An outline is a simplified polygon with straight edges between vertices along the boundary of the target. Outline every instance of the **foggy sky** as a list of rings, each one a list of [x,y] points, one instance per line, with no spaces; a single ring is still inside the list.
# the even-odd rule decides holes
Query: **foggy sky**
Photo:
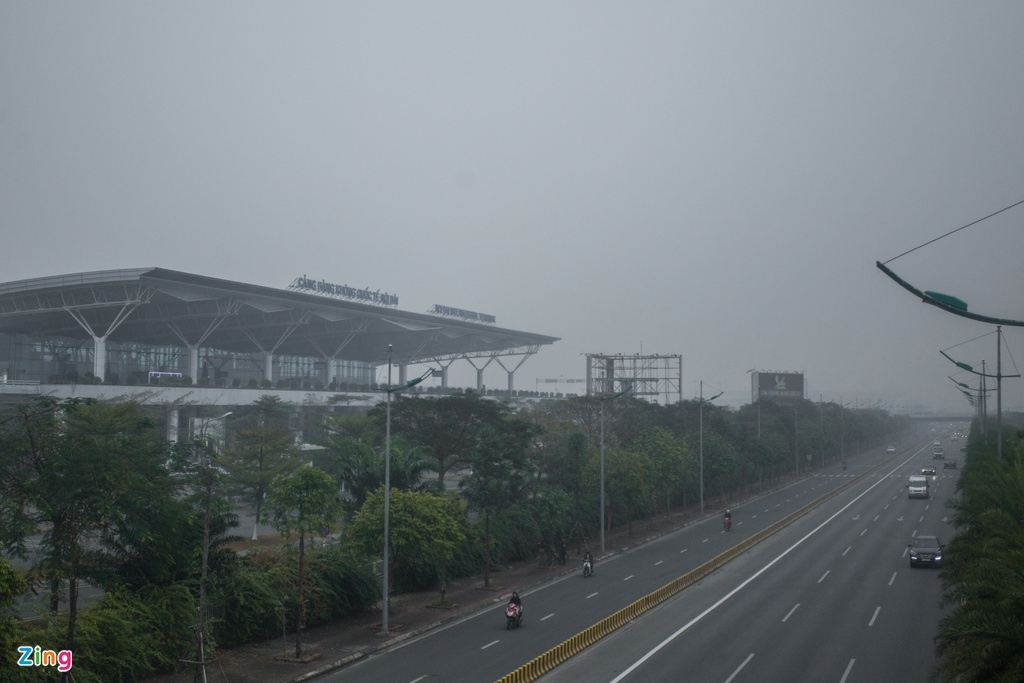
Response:
[[[971,411],[950,379],[977,385],[938,351],[995,373],[996,345],[992,326],[955,317],[914,299],[874,266],[1024,198],[1024,2],[999,2],[283,2],[0,2],[0,218],[5,254],[0,282],[73,272],[153,266],[283,288],[299,275],[399,294],[399,309],[421,312],[438,303],[495,315],[498,326],[561,337],[518,369],[516,388],[578,391],[582,385],[539,383],[541,379],[585,377],[585,353],[680,354],[683,362],[683,399],[696,396],[699,381],[734,406],[750,401],[749,369],[803,371],[811,400],[880,401],[897,410]],[[917,288],[956,294],[979,313],[1024,320],[1023,205],[888,263]],[[1024,361],[1024,330],[1006,327],[1003,374],[1017,374]],[[1024,411],[1021,379],[1004,380],[1004,407]],[[452,384],[472,385],[475,373],[465,363],[453,365]],[[494,364],[484,373],[487,386],[505,388],[505,373]]]

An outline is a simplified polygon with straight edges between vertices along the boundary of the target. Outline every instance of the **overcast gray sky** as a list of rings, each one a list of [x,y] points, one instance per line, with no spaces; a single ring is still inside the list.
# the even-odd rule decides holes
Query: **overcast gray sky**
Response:
[[[498,326],[561,337],[519,368],[516,388],[538,389],[538,379],[585,377],[585,353],[681,354],[684,398],[696,396],[700,380],[734,406],[749,401],[749,369],[804,371],[810,399],[882,400],[898,409],[970,410],[947,376],[976,385],[938,352],[995,368],[994,327],[958,318],[915,300],[874,265],[1024,198],[1024,2],[523,2],[0,2],[0,213],[6,281],[73,272],[153,266],[283,288],[299,275],[399,294],[401,309],[422,312],[436,303],[494,314]],[[956,294],[980,313],[1024,320],[1024,204],[888,264],[916,287]],[[1004,374],[1024,367],[1024,329],[1005,328]],[[1022,380],[1006,379],[1004,405],[1024,410]],[[492,365],[484,375],[488,386],[505,387],[504,372]],[[473,383],[466,365],[452,371],[455,383]]]

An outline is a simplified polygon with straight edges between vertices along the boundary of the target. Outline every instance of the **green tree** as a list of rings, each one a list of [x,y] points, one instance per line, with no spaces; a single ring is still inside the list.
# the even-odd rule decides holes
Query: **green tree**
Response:
[[[28,585],[18,572],[13,568],[7,560],[0,558],[0,670],[5,669],[14,670],[16,663],[15,648],[22,643],[16,643],[16,631],[13,621],[13,615],[11,609],[16,599],[28,590]]]
[[[389,558],[394,568],[404,564],[423,563],[436,567],[440,585],[441,601],[445,601],[447,586],[447,565],[451,560],[457,547],[466,537],[466,523],[465,514],[458,500],[450,495],[405,491],[393,487],[390,494],[389,533]],[[369,496],[348,527],[347,532],[361,550],[371,556],[379,555],[384,547],[383,528],[384,504],[384,490],[382,486]],[[381,571],[391,571],[390,567]]]
[[[98,538],[105,547],[112,542],[126,543],[125,535],[132,534],[131,543],[143,544],[161,531],[160,512],[175,489],[164,466],[168,448],[152,421],[133,402],[107,403],[90,400],[56,401],[44,398],[35,404],[17,406],[4,422],[1,447],[5,457],[0,460],[0,489],[4,502],[0,507],[0,543],[4,550],[24,557],[26,535],[42,531],[39,556],[32,568],[33,575],[49,585],[51,610],[56,613],[60,591],[66,586],[69,609],[65,648],[74,651],[80,581],[100,572],[104,553],[89,544]]]
[[[489,588],[493,549],[492,520],[495,514],[525,499],[529,476],[524,467],[526,460],[526,442],[522,440],[518,443],[501,435],[492,429],[485,428],[480,435],[479,442],[469,455],[468,463],[471,467],[471,474],[459,484],[471,508],[481,513],[483,517],[483,531],[482,538],[485,564],[484,585]]]
[[[451,470],[465,464],[480,441],[482,431],[486,428],[502,433],[508,424],[506,418],[511,417],[511,409],[506,405],[497,401],[484,399],[472,391],[467,393],[437,398],[423,398],[398,395],[392,403],[392,431],[414,445],[425,447],[433,461],[433,469],[437,472],[438,486],[443,490],[445,476]],[[383,403],[373,409],[372,413],[382,424],[385,416],[385,407]]]
[[[351,512],[361,508],[369,494],[383,485],[386,465],[384,435],[375,428],[375,421],[367,416],[341,416],[328,419],[325,424],[327,436],[324,443],[325,451],[314,460],[321,468],[333,475],[351,498],[347,505]],[[415,490],[421,487],[423,478],[430,467],[430,460],[422,448],[414,446],[399,437],[393,437],[391,443],[390,480],[393,488],[404,490]]]
[[[294,535],[298,535],[298,547],[299,565],[295,606],[296,641],[295,657],[299,659],[302,655],[301,636],[304,612],[303,591],[305,576],[305,540],[307,536],[314,536],[322,530],[335,524],[340,507],[337,497],[337,486],[330,475],[310,465],[301,465],[289,474],[279,475],[272,483],[267,502],[269,517],[275,528],[287,539]]]
[[[994,447],[972,447],[961,477],[961,495],[950,503],[957,532],[946,548],[943,571],[944,603],[953,609],[941,622],[936,640],[941,657],[940,668],[944,679],[969,682],[994,681],[1018,681],[1024,679],[1024,512],[1024,438],[1018,437],[1005,442],[1002,460],[997,460]]]
[[[652,481],[655,495],[664,495],[664,510],[667,516],[671,508],[672,493],[680,492],[687,477],[694,477],[697,466],[696,460],[685,440],[676,437],[663,427],[653,427],[642,434],[633,442],[633,447],[645,454],[651,466]]]
[[[301,454],[295,443],[294,435],[289,426],[289,411],[277,396],[264,395],[244,410],[236,422],[232,441],[220,460],[229,472],[233,483],[244,491],[255,512],[252,534],[252,541],[257,540],[257,531],[264,501],[274,478],[294,468],[300,461]]]

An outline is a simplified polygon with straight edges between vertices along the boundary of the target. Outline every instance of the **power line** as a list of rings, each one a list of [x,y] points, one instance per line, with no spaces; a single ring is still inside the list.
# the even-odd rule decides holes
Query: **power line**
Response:
[[[977,220],[960,227],[900,254],[883,263],[887,264],[901,257],[933,243],[966,228],[970,227],[985,220],[1024,203],[1024,199],[1017,202]]]

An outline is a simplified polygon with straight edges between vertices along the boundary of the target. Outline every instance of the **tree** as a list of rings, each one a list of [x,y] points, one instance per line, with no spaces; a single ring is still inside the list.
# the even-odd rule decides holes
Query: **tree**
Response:
[[[665,494],[664,510],[667,516],[670,510],[672,493],[680,489],[688,475],[696,478],[697,462],[685,440],[676,437],[662,427],[654,427],[641,434],[633,443],[634,448],[644,453],[651,464],[651,475],[655,488]]]
[[[147,538],[159,533],[160,521],[158,512],[175,489],[164,466],[168,447],[153,423],[133,402],[107,403],[91,400],[72,400],[61,403],[45,398],[33,404],[17,406],[3,423],[2,448],[5,456],[0,463],[0,489],[4,502],[0,507],[0,546],[24,558],[26,537],[41,530],[40,553],[31,574],[49,584],[51,610],[57,612],[59,593],[66,585],[69,611],[65,648],[74,650],[79,583],[103,566],[103,551],[92,542],[99,541],[103,545],[124,540],[123,536],[131,531],[134,543],[145,543]]]
[[[326,424],[327,436],[324,443],[325,451],[314,460],[323,469],[333,475],[350,496],[352,500],[346,505],[352,512],[361,508],[370,493],[383,486],[386,465],[384,435],[374,428],[375,422],[367,416],[343,416],[328,419]],[[392,489],[413,490],[420,488],[422,480],[430,466],[430,460],[421,448],[412,445],[403,439],[393,437],[391,443],[391,479]]]
[[[245,410],[237,422],[233,440],[228,448],[224,449],[222,462],[230,473],[232,480],[246,492],[255,512],[252,534],[252,541],[257,540],[257,531],[265,497],[274,478],[292,469],[300,460],[300,453],[289,425],[289,412],[277,396],[264,395]]]
[[[441,602],[445,600],[447,584],[446,568],[457,547],[466,537],[466,524],[465,515],[458,500],[450,495],[405,491],[393,487],[390,496],[389,527],[390,531],[390,559],[393,566],[422,562],[436,567],[440,581]],[[349,535],[361,550],[371,556],[381,554],[384,544],[383,532],[384,488],[380,487],[367,498],[347,529]],[[390,566],[381,571],[391,571]],[[383,601],[389,596],[382,596]]]
[[[944,679],[969,682],[994,681],[1016,681],[1024,678],[1024,628],[1021,616],[1024,612],[1024,439],[1018,437],[1005,444],[1002,461],[997,460],[994,447],[972,449],[960,480],[961,495],[950,503],[957,532],[944,553],[944,603],[953,610],[941,620],[936,640],[941,657],[940,668]]]
[[[501,436],[492,429],[484,429],[475,448],[470,453],[468,462],[473,472],[459,484],[471,508],[483,514],[483,536],[485,568],[484,585],[489,588],[492,557],[492,518],[498,512],[524,499],[528,476],[523,467],[525,463],[525,442],[517,443]]]
[[[491,400],[484,399],[472,392],[437,398],[419,398],[398,395],[392,403],[391,411],[393,432],[415,445],[425,447],[432,458],[438,477],[439,488],[443,489],[445,476],[451,470],[464,464],[478,444],[483,429],[488,428],[500,432],[504,429],[505,418],[511,416],[511,410],[507,405]],[[385,408],[382,403],[373,409],[373,413],[383,425]]]
[[[28,588],[27,584],[7,560],[0,558],[0,668],[6,668],[13,671],[16,664],[15,649],[20,643],[15,643],[16,631],[13,622],[13,616],[7,613],[17,598],[25,592]]]
[[[609,513],[606,519],[607,526],[611,529],[613,519],[624,518],[629,526],[629,535],[633,534],[632,522],[648,507],[653,483],[651,462],[644,451],[634,448],[629,449],[605,449],[605,470],[606,503]],[[599,489],[599,460],[595,458],[588,463],[587,479],[595,493]]]
[[[305,576],[305,540],[307,536],[314,535],[335,523],[340,507],[337,497],[337,488],[332,476],[310,465],[301,465],[289,474],[280,475],[273,480],[268,498],[268,514],[275,528],[287,539],[298,534],[298,548],[299,564],[294,617],[296,626],[296,640],[295,657],[299,659],[302,655],[301,634],[304,614],[303,587]]]

